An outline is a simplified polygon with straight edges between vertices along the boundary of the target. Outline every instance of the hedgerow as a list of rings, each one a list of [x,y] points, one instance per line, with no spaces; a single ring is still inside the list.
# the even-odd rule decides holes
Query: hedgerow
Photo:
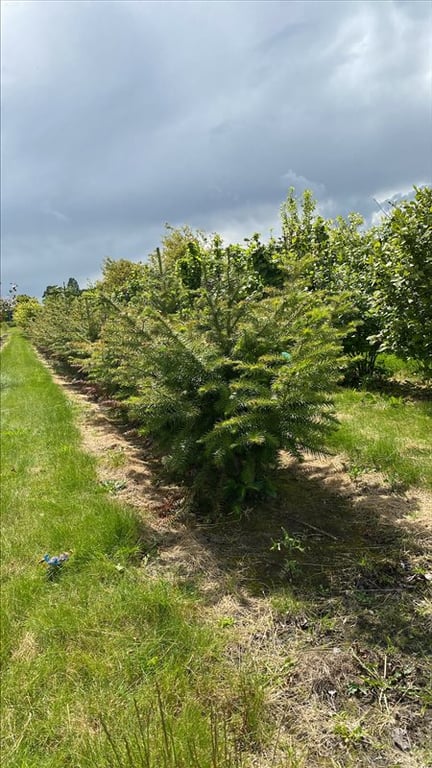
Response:
[[[381,256],[394,246],[395,259],[410,246],[423,281],[429,281],[428,225],[426,215],[419,246],[411,238],[417,206],[423,211],[429,191],[417,191],[416,201],[379,228],[362,230],[362,218],[355,215],[331,223],[316,215],[311,193],[304,193],[300,208],[292,192],[282,208],[282,235],[264,244],[258,234],[239,245],[225,245],[219,236],[208,237],[187,227],[171,229],[146,264],[106,260],[101,281],[86,291],[52,290],[46,295],[42,312],[36,312],[30,327],[33,340],[46,353],[79,369],[120,401],[143,434],[151,436],[159,450],[167,473],[187,487],[191,506],[208,512],[240,512],[257,497],[274,493],[273,475],[281,448],[298,457],[304,450],[321,451],[334,422],[331,394],[344,371],[353,381],[373,373],[378,353],[384,346],[397,349],[397,339],[407,339],[400,331],[400,314],[391,332],[392,314],[386,303],[395,289],[385,270]],[[428,344],[405,343],[406,350],[421,357]]]

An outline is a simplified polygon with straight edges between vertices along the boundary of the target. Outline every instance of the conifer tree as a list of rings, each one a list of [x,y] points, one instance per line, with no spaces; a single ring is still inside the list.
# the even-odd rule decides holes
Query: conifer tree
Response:
[[[338,370],[339,342],[337,333],[330,324],[331,308],[324,305],[319,295],[310,293],[300,275],[303,266],[287,257],[285,267],[286,281],[281,289],[263,287],[249,248],[226,246],[216,236],[208,248],[200,250],[201,286],[194,290],[193,308],[166,315],[150,299],[141,313],[137,307],[122,321],[131,325],[128,349],[123,348],[123,359],[129,360],[128,381],[134,365],[136,393],[129,398],[130,413],[143,425],[143,431],[155,438],[163,454],[166,468],[173,477],[188,483],[194,504],[203,510],[238,511],[254,497],[272,491],[272,471],[277,466],[279,449],[284,448],[297,456],[303,449],[319,450],[333,421],[330,394]]]

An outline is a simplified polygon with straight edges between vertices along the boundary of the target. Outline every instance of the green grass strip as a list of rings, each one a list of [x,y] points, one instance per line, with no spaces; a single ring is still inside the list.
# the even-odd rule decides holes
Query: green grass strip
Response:
[[[3,766],[50,768],[120,765],[170,768],[183,765],[219,766],[232,764],[221,756],[227,745],[215,744],[215,725],[209,726],[210,702],[238,697],[236,690],[248,688],[226,674],[219,638],[197,616],[199,606],[180,589],[166,582],[148,579],[136,553],[142,544],[138,523],[131,511],[112,500],[96,480],[95,461],[82,451],[74,406],[55,383],[26,340],[14,331],[2,354],[2,610],[2,683]],[[47,553],[54,555],[71,550],[71,557],[50,579],[48,570],[38,561]],[[249,684],[248,709],[259,689]],[[104,728],[118,752],[117,760]]]

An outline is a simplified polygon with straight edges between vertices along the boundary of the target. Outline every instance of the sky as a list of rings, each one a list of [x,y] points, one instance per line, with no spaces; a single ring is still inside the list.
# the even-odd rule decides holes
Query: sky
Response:
[[[83,288],[99,277],[104,258],[143,260],[159,245],[166,223],[220,233],[229,241],[238,241],[258,231],[265,237],[278,227],[279,208],[292,185],[298,193],[311,188],[325,217],[359,211],[372,223],[380,212],[377,204],[409,193],[413,186],[432,183],[432,3],[427,0],[263,0],[179,0],[148,2],[141,0],[3,0],[2,7],[2,294],[6,296],[11,282],[18,284],[18,292],[40,296],[47,284],[61,284],[73,275]]]

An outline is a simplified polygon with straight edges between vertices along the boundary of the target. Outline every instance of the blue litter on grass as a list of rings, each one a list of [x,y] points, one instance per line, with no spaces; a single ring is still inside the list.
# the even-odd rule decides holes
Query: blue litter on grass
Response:
[[[292,356],[290,356],[292,355],[288,352],[285,351],[281,353],[281,356],[284,360],[289,361],[290,361]]]
[[[49,566],[53,567],[60,566],[69,559],[71,553],[64,552],[59,555],[51,557],[49,554],[45,554],[40,562],[45,563]]]

